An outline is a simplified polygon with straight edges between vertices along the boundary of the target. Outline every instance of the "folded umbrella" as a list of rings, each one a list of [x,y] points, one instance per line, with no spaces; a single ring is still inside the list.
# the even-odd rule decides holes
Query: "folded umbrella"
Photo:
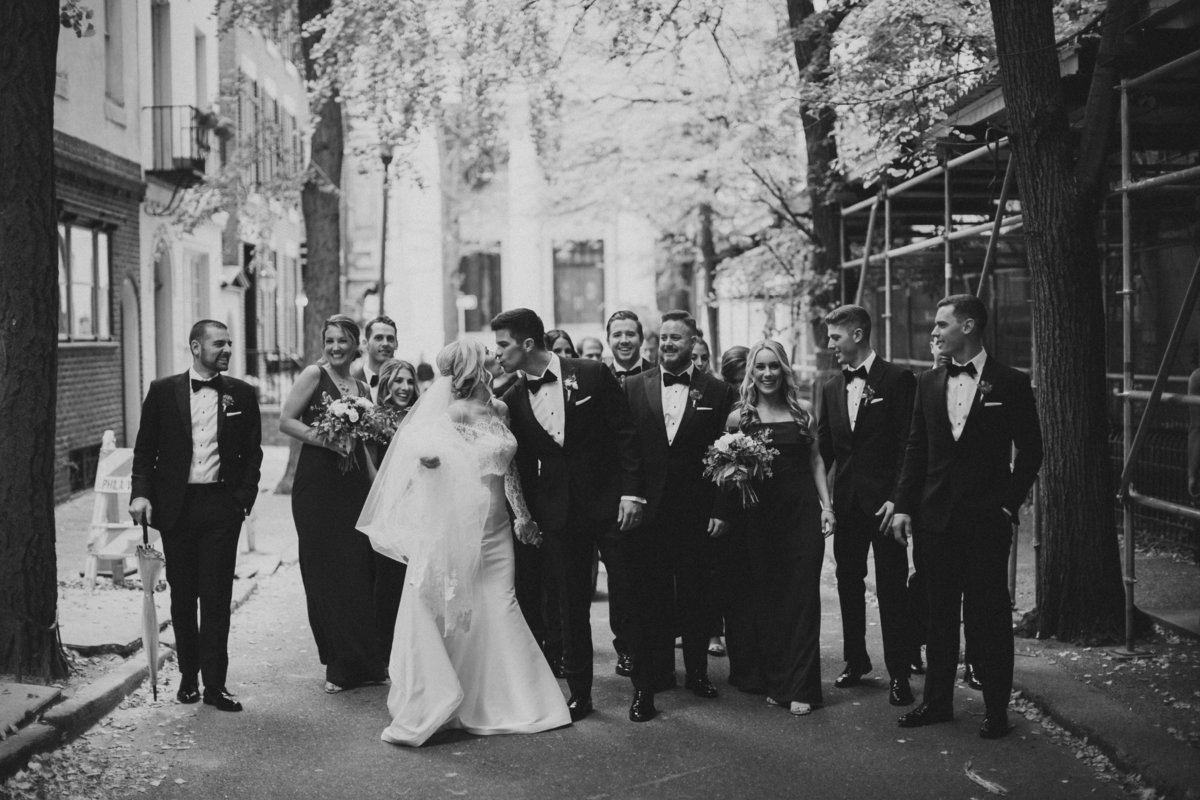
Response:
[[[159,646],[159,628],[154,597],[154,590],[165,564],[164,556],[149,544],[146,521],[142,520],[143,543],[136,548],[139,573],[143,590],[142,620],[143,624],[142,639],[143,648],[148,658],[149,675],[154,699],[157,700],[157,674],[158,670],[157,657]]]

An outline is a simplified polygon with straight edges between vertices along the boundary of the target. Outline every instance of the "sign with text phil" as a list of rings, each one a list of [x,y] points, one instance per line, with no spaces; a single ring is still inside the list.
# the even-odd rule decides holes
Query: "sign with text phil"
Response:
[[[99,561],[110,561],[113,580],[122,580],[125,570],[125,560],[135,556],[137,547],[142,541],[141,527],[132,522],[128,510],[132,485],[133,448],[103,448],[97,468],[94,490],[94,509],[88,537],[85,573],[89,585],[93,583],[100,566]],[[158,533],[151,530],[151,544],[158,540]]]

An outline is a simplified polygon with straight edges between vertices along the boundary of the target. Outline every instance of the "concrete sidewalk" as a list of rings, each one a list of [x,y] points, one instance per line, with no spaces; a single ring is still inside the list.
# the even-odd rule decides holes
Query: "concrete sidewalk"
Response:
[[[143,595],[136,571],[127,575],[126,586],[116,586],[107,578],[101,578],[93,590],[83,580],[89,526],[93,516],[94,494],[89,490],[56,507],[56,550],[59,569],[59,615],[63,645],[82,656],[111,653],[128,657],[123,663],[88,683],[69,679],[63,688],[0,682],[0,781],[17,771],[36,753],[49,751],[76,737],[115,708],[149,676],[148,660],[141,647],[141,612]],[[297,544],[288,497],[272,493],[287,467],[287,447],[265,447],[260,494],[240,544],[233,598],[235,610],[255,592],[258,579],[273,574],[280,564],[297,561]],[[161,583],[155,597],[161,631],[158,664],[174,658],[168,593]],[[159,686],[160,691],[171,692],[175,687]],[[251,530],[255,549],[248,549]]]

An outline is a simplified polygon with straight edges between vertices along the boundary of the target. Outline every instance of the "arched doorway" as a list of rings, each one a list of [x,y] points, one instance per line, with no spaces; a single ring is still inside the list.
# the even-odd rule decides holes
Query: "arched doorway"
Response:
[[[156,377],[164,377],[175,372],[174,353],[174,329],[172,273],[169,246],[164,242],[160,242],[155,250],[154,263],[154,304],[156,359]]]
[[[138,301],[137,287],[130,278],[126,277],[122,283],[120,303],[121,311],[121,335],[124,411],[124,446],[131,447],[135,439],[139,424],[142,395],[141,382],[140,311]]]

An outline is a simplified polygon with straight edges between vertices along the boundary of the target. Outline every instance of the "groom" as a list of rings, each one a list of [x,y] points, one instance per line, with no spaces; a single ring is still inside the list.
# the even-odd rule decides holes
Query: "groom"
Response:
[[[502,312],[491,321],[499,361],[507,373],[521,371],[521,376],[504,395],[519,448],[516,458],[523,489],[534,519],[543,533],[546,558],[554,576],[564,628],[564,670],[570,691],[568,707],[573,721],[581,720],[593,710],[591,695],[593,676],[593,652],[590,623],[591,569],[597,545],[608,569],[610,582],[620,587],[629,577],[627,532],[641,524],[643,511],[642,466],[639,443],[627,402],[614,376],[603,363],[584,359],[562,359],[544,348],[544,324],[535,312],[521,308]]]

